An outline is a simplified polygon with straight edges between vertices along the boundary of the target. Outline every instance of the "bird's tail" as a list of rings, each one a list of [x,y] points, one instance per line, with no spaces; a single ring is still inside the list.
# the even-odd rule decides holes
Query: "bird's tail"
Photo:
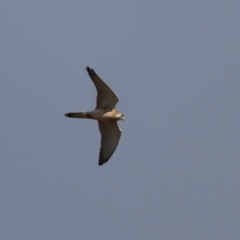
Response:
[[[88,118],[87,113],[88,112],[68,112],[70,113],[65,113],[66,118],[67,117],[74,118]]]

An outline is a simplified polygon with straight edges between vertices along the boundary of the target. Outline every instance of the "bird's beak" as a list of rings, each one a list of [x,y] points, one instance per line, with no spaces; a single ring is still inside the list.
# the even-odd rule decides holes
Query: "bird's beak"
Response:
[[[122,120],[124,121],[124,116],[122,116],[121,119]]]

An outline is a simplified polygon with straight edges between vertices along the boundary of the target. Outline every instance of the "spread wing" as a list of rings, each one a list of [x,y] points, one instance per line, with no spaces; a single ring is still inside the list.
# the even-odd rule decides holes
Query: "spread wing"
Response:
[[[111,88],[107,86],[101,78],[96,74],[94,70],[87,67],[86,69],[95,86],[97,90],[97,104],[96,109],[99,108],[109,108],[114,109],[118,101],[118,99],[116,95],[111,89]]]
[[[114,152],[117,146],[121,136],[121,131],[119,127],[118,126],[117,122],[113,121],[105,122],[100,122],[99,120],[99,129],[101,133],[101,145],[99,157],[99,165],[102,165],[108,161]]]

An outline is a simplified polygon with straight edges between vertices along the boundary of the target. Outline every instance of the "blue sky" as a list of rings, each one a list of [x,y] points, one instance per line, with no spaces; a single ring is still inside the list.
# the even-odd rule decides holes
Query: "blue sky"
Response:
[[[155,1],[25,1],[1,1],[0,6],[0,61],[0,107],[1,113],[0,138],[0,213],[0,239],[142,239],[225,240],[240,239],[240,192],[239,188],[240,152],[240,109],[240,70],[239,66],[240,52],[240,1],[226,1],[208,0],[196,1],[185,0]],[[101,167],[97,166],[100,140],[97,122],[63,117],[65,112],[91,110],[95,108],[96,91],[84,67],[89,65],[117,94],[120,100],[117,107],[125,116],[125,121],[119,123],[122,130],[122,136],[117,149],[109,162]]]

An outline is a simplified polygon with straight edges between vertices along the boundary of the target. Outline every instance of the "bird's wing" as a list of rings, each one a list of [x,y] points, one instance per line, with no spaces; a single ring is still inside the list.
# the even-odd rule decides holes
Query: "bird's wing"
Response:
[[[96,74],[94,70],[89,68],[90,67],[86,67],[86,69],[95,86],[97,90],[97,104],[96,108],[109,108],[114,109],[118,101],[118,99],[116,95],[111,89],[111,88],[107,86],[101,78]]]
[[[108,161],[114,152],[117,146],[121,136],[121,131],[119,127],[118,126],[117,122],[113,121],[103,122],[99,121],[99,129],[101,133],[101,146],[99,156],[99,165],[102,165]]]

